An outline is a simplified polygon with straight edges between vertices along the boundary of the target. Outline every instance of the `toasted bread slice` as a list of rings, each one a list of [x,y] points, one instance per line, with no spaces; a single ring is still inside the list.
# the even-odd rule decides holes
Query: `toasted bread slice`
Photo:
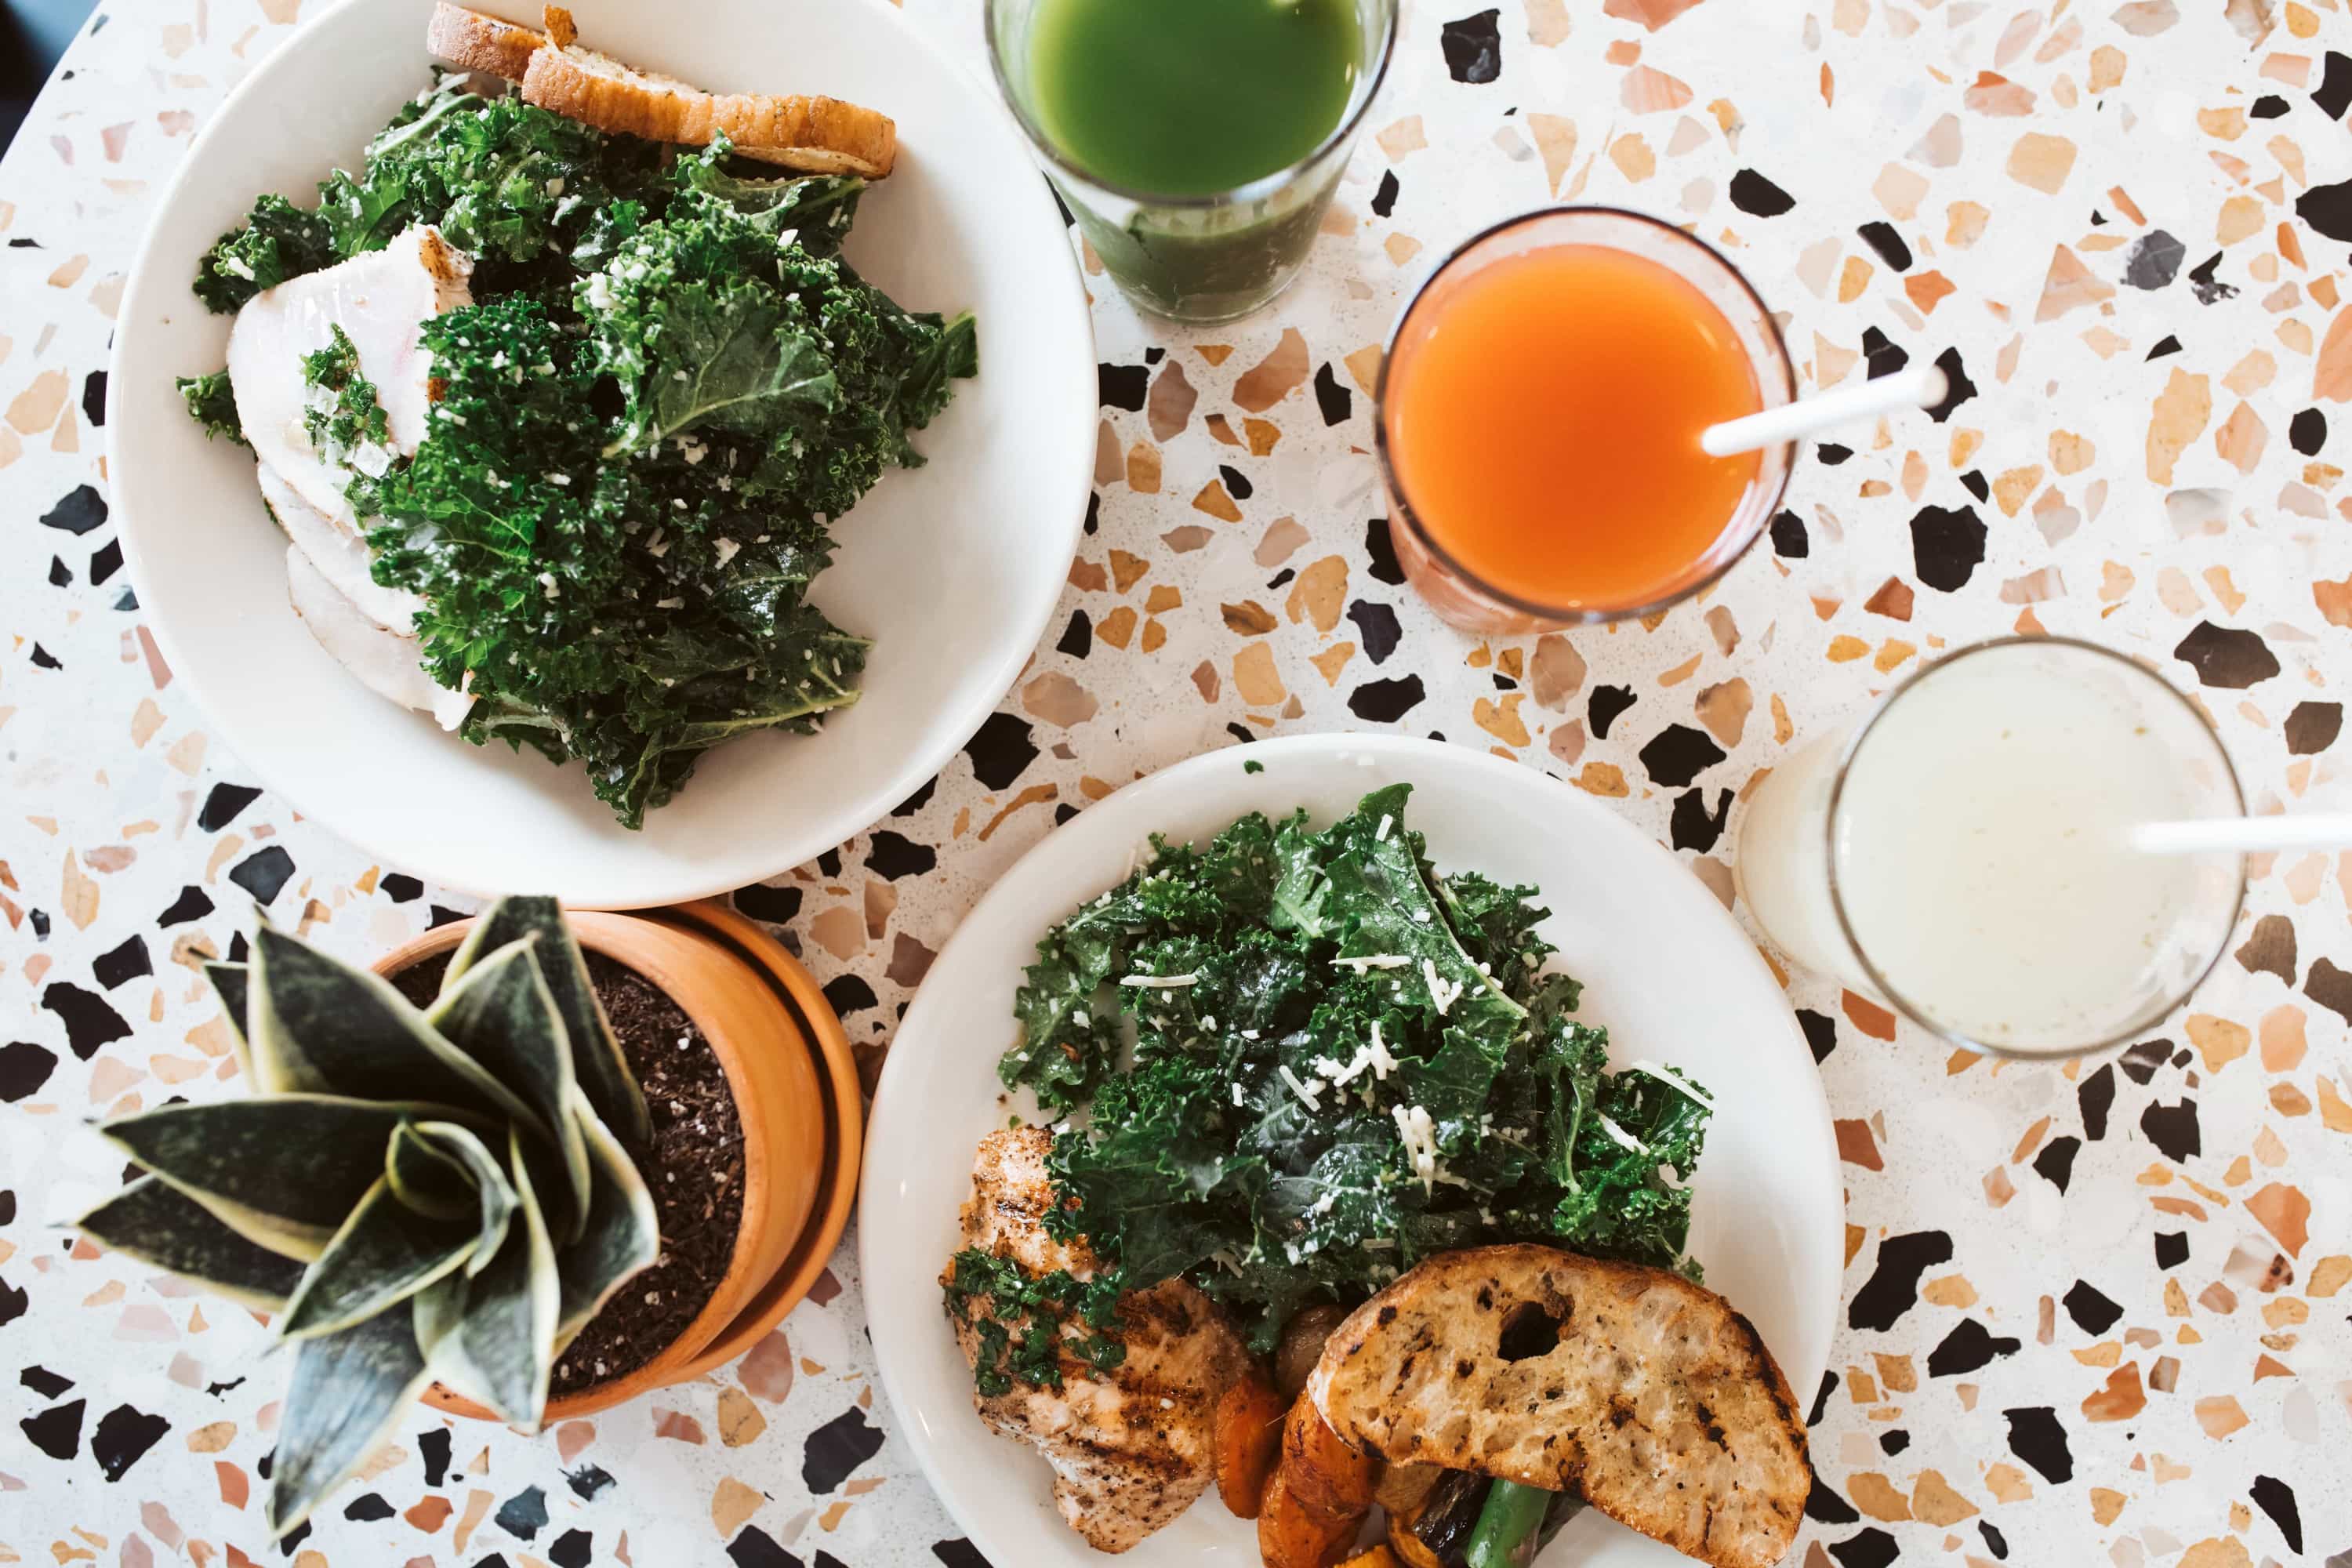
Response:
[[[515,83],[523,80],[530,57],[550,42],[542,33],[440,0],[428,22],[427,47],[432,54],[467,71],[495,76]]]
[[[854,174],[875,180],[888,175],[894,164],[897,143],[895,122],[887,116],[853,103],[822,96],[721,95],[713,100],[713,125],[730,138],[738,153],[803,173]]]
[[[1597,1260],[1528,1245],[1449,1252],[1423,1263],[1363,1305],[1334,1332],[1306,1391],[1339,1436],[1396,1464],[1435,1464],[1556,1490],[1577,1489],[1601,1513],[1717,1568],[1772,1568],[1795,1539],[1811,1484],[1803,1425],[1785,1379],[1751,1325],[1720,1297],[1664,1270]]]
[[[551,45],[530,55],[520,90],[525,101],[604,131],[673,143],[704,144],[711,141],[712,97],[683,81],[637,69],[610,57],[578,46],[555,47]]]

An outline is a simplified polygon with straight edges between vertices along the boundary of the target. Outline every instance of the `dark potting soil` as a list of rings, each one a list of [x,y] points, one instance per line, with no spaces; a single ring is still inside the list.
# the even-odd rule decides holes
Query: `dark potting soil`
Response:
[[[625,1376],[668,1347],[709,1302],[730,1263],[741,1215],[744,1156],[740,1119],[722,1067],[698,1027],[666,993],[619,962],[593,952],[586,954],[591,979],[648,1104],[651,1142],[627,1149],[651,1193],[658,1217],[660,1249],[655,1265],[625,1283],[556,1362],[551,1382],[551,1398]],[[418,963],[392,978],[395,987],[415,1005],[427,1005],[437,993],[448,961],[445,954]]]

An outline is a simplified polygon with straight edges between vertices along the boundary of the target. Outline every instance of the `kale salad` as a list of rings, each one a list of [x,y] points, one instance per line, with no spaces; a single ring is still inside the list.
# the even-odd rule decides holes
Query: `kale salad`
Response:
[[[238,312],[277,285],[377,252],[425,224],[469,262],[469,300],[421,322],[431,375],[421,444],[387,444],[383,406],[395,404],[343,331],[299,363],[303,457],[332,459],[374,584],[417,595],[408,664],[473,699],[457,732],[583,763],[597,796],[630,828],[679,791],[709,747],[752,730],[813,731],[825,713],[855,701],[868,644],[808,603],[809,585],[831,559],[831,529],[887,469],[923,461],[910,439],[978,369],[974,321],[908,310],[860,278],[840,253],[865,182],[847,176],[760,177],[724,143],[685,149],[602,132],[510,97],[479,96],[454,75],[413,100],[371,144],[358,172],[329,174],[312,208],[268,194],[205,256],[194,290],[213,311]],[[191,414],[214,433],[242,440],[239,390],[222,371],[181,383]]]
[[[1694,1173],[1713,1104],[1704,1087],[1654,1062],[1608,1071],[1606,1031],[1575,1020],[1580,984],[1551,968],[1536,889],[1433,867],[1406,819],[1408,784],[1368,794],[1350,814],[1318,833],[1302,811],[1281,822],[1247,815],[1200,847],[1155,839],[1148,860],[1050,931],[1015,999],[1021,1037],[998,1068],[1008,1089],[1028,1088],[1055,1122],[1048,1168],[1064,1204],[1045,1223],[1062,1240],[1084,1234],[1107,1270],[1089,1289],[1068,1280],[1006,1281],[1003,1262],[973,1250],[956,1258],[946,1288],[951,1312],[1003,1291],[1032,1331],[999,1335],[983,1376],[1057,1381],[1051,1342],[1070,1329],[1100,1329],[1118,1289],[1182,1275],[1228,1309],[1257,1350],[1268,1349],[1294,1312],[1322,1302],[1352,1307],[1429,1254],[1494,1242],[1533,1242],[1699,1275],[1685,1252]]]

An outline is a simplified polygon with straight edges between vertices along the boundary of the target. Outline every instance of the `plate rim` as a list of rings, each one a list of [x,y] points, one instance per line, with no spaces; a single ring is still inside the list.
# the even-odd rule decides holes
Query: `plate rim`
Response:
[[[1129,783],[1087,808],[1087,816],[1124,802],[1123,809],[1139,810],[1214,767],[1258,760],[1270,776],[1276,761],[1298,755],[1370,753],[1409,775],[1415,762],[1559,791],[1559,804],[1632,845],[1663,872],[1696,883],[1684,863],[1624,816],[1539,769],[1451,742],[1409,736],[1337,731],[1278,736],[1194,753]],[[878,1291],[871,1257],[874,1205],[868,1196],[889,1190],[887,1149],[896,1143],[885,1117],[919,1069],[896,1047],[910,1023],[950,1006],[931,977],[950,971],[959,944],[978,945],[1005,921],[1017,875],[1057,840],[1055,827],[1004,868],[961,920],[896,1028],[868,1108],[857,1233],[857,1259],[861,1288],[871,1304]],[[1846,1208],[1828,1094],[1784,986],[1733,913],[1710,894],[1695,903],[1737,937],[1738,965],[1765,981],[1780,1001],[1772,1034],[1784,1044],[1790,1068],[1802,1067],[1793,1089],[1803,1101],[1821,1183],[1833,1201],[1832,1225],[1843,1222]],[[984,1520],[966,1515],[934,1457],[935,1434],[906,1398],[892,1337],[877,1331],[869,1304],[867,1328],[883,1391],[922,1475],[949,1514],[991,1561],[1021,1561],[1023,1540],[1006,1540]],[[1781,1368],[1801,1400],[1826,1369],[1844,1291],[1839,1249],[1824,1247],[1817,1297],[1829,1304],[1799,1365]]]
[[[1079,323],[1070,364],[1019,395],[1042,423],[1066,421],[1087,438],[1072,440],[1072,471],[1064,486],[1061,563],[1028,614],[994,613],[1011,634],[988,666],[990,697],[963,720],[938,730],[929,746],[910,749],[870,801],[847,800],[777,843],[782,847],[716,868],[710,856],[651,863],[634,876],[595,871],[593,879],[553,889],[566,905],[585,910],[625,910],[696,902],[781,873],[866,830],[948,764],[1003,702],[1051,624],[1068,561],[1077,551],[1092,491],[1095,341],[1091,309],[1075,250],[1066,243],[1054,247],[1060,260],[1050,268],[1059,303],[1047,308]],[[287,75],[362,8],[385,0],[341,0],[310,16],[231,89],[198,132],[147,215],[116,314],[117,327],[107,358],[107,488],[129,580],[164,664],[186,688],[205,722],[259,783],[297,812],[373,858],[418,873],[434,885],[483,898],[506,890],[477,881],[430,844],[416,859],[329,798],[295,799],[276,767],[254,761],[215,715],[224,710],[207,696],[216,683],[183,657],[177,635],[150,606],[164,601],[151,592],[136,508],[124,503],[122,477],[143,459],[125,458],[121,441],[125,357],[147,337],[149,320],[176,285],[162,279],[156,246],[168,219],[191,195],[201,161],[224,126]],[[827,0],[830,6],[854,5],[893,29],[899,46],[923,52],[963,84],[974,110],[1020,150],[1021,166],[1036,171],[1007,109],[966,62],[941,47],[888,0]],[[1060,229],[1041,173],[1034,188],[1007,204]],[[1038,483],[1039,512],[1054,514],[1051,477]],[[433,58],[419,46],[417,61],[429,66]],[[467,744],[452,733],[444,743]]]

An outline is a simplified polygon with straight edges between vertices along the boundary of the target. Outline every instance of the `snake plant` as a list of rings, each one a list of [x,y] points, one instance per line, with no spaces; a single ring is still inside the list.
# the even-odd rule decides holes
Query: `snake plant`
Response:
[[[75,1223],[93,1239],[269,1313],[292,1358],[266,1518],[276,1535],[292,1530],[390,1434],[409,1402],[433,1379],[522,1427],[541,1421],[554,1359],[625,1280],[654,1261],[659,1240],[651,1194],[625,1149],[647,1134],[646,1104],[591,984],[583,957],[552,899],[511,897],[484,910],[453,956],[436,999],[419,1011],[385,981],[264,925],[255,933],[249,964],[209,963],[205,970],[231,1018],[250,1097],[206,1104],[174,1104],[117,1119],[99,1129],[146,1173]]]

